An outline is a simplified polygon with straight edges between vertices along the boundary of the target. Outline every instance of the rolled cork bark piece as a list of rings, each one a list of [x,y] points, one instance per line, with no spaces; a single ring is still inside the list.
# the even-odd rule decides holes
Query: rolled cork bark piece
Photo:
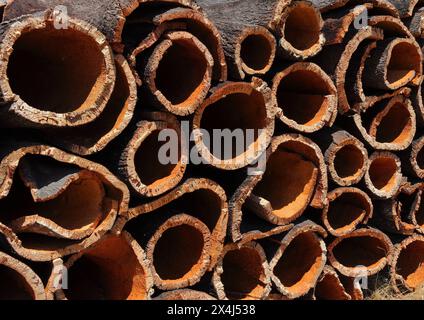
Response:
[[[211,84],[212,72],[212,68],[214,64],[213,58],[206,46],[199,41],[196,37],[189,33],[184,31],[172,31],[165,34],[162,41],[155,47],[152,53],[145,63],[141,63],[137,68],[137,72],[141,75],[151,99],[154,104],[158,107],[179,116],[185,116],[191,114],[201,105],[209,90]]]
[[[182,180],[188,161],[187,157],[188,153],[188,147],[185,139],[182,135],[179,122],[174,116],[164,113],[153,113],[149,116],[155,121],[142,121],[138,123],[135,131],[127,145],[120,155],[118,170],[119,175],[130,187],[133,192],[144,197],[153,197],[161,195],[177,186]],[[170,159],[172,163],[164,164],[161,159],[161,148],[163,148],[165,143],[161,137],[162,134],[171,133],[177,133],[177,142],[179,145],[173,147],[178,148],[174,159]]]
[[[84,156],[93,154],[101,151],[108,146],[111,141],[121,134],[128,125],[133,117],[134,112],[137,101],[137,88],[133,74],[125,58],[121,55],[115,55],[116,76],[115,87],[104,111],[93,121],[85,125],[72,128],[59,128],[45,131],[45,136],[51,143],[71,152]]]
[[[366,193],[359,189],[351,187],[340,187],[328,193],[328,204],[324,207],[322,215],[322,221],[328,232],[335,236],[343,236],[348,234],[355,230],[359,224],[366,224],[373,214],[373,203]]]
[[[402,182],[401,163],[399,158],[393,153],[381,151],[382,152],[374,152],[369,159],[369,164],[364,179],[364,183],[367,189],[371,192],[373,196],[383,199],[389,199],[396,195],[400,187]]]
[[[424,179],[424,137],[420,137],[412,143],[409,159],[407,166],[410,167],[410,168],[414,175],[421,179]]]
[[[327,200],[327,171],[322,153],[317,145],[307,138],[297,134],[287,134],[273,138],[271,145],[267,152],[267,160],[266,167],[260,170],[266,170],[255,175],[249,175],[236,191],[230,201],[230,233],[233,241],[238,241],[247,236],[242,230],[244,228],[242,223],[246,210],[250,214],[254,213],[261,218],[274,225],[286,225],[300,217],[309,205],[319,208],[323,207]]]
[[[278,290],[289,299],[294,299],[306,295],[316,284],[325,266],[327,259],[327,250],[324,242],[321,237],[325,237],[326,233],[323,228],[309,221],[306,221],[297,225],[285,235],[281,242],[277,251],[270,261],[270,266],[272,273],[272,279]]]
[[[362,228],[345,235],[337,238],[328,246],[328,259],[330,264],[339,272],[347,277],[370,276],[375,274],[382,270],[391,260],[393,251],[393,246],[391,241],[385,233],[373,228]]]
[[[2,143],[1,147],[0,180],[0,205],[5,213],[0,223],[0,231],[8,244],[19,255],[29,260],[38,261],[49,261],[67,255],[75,253],[91,245],[100,239],[113,225],[117,216],[128,211],[129,193],[127,187],[102,166],[51,147],[29,143],[14,143],[8,144]]]
[[[222,37],[224,50],[228,63],[228,69],[230,74],[233,79],[240,80],[245,79],[247,76],[264,74],[269,71],[274,61],[277,46],[275,37],[270,31],[277,29],[281,18],[281,14],[290,1],[284,0],[255,0],[235,1],[237,0],[224,1],[201,0],[197,2],[205,13],[217,27]],[[256,50],[259,46],[262,50]]]
[[[368,160],[368,153],[362,142],[347,132],[348,131],[333,129],[335,130],[319,131],[314,138],[324,152],[325,159],[331,179],[337,184],[341,186],[351,186],[358,183],[364,176],[367,168]]]
[[[388,1],[395,6],[398,11],[401,18],[410,17],[413,13],[416,6],[419,2],[419,0],[386,0]]]
[[[310,1],[293,1],[283,10],[277,29],[276,29],[279,40],[279,48],[281,56],[286,59],[293,60],[304,60],[313,57],[319,52],[320,52],[325,42],[325,38],[322,31],[324,23],[319,10]]]
[[[204,292],[188,289],[181,289],[179,290],[167,291],[152,299],[155,300],[217,300],[217,299],[208,294]]]
[[[376,208],[380,214],[375,216],[373,222],[383,230],[393,234],[412,235],[413,233],[421,228],[422,218],[421,198],[422,194],[422,185],[420,184],[411,185],[410,183],[403,183],[399,190],[393,198],[388,200],[380,201],[375,202]]]
[[[137,220],[143,222],[147,214],[150,216],[158,215],[162,215],[167,212],[176,210],[183,212],[199,219],[206,224],[211,234],[210,257],[210,271],[214,267],[222,251],[226,234],[228,221],[228,207],[227,198],[225,192],[219,185],[212,181],[207,179],[197,179],[193,178],[186,181],[181,185],[163,196],[155,200],[145,204],[140,205],[129,210],[128,214],[120,217],[114,227],[118,232],[127,222],[131,223],[133,222],[137,224]],[[204,206],[206,202],[209,206]]]
[[[222,254],[215,268],[212,279],[212,284],[219,300],[261,300],[265,298],[271,290],[271,285],[270,270],[265,253],[261,245],[255,242],[251,242],[240,245],[232,243],[225,246]]]
[[[153,280],[149,262],[143,250],[131,236],[128,232],[124,232],[119,236],[109,234],[104,237],[96,244],[72,256],[65,262],[55,268],[48,282],[47,290],[54,293],[56,299],[63,300],[149,300],[153,292]],[[63,286],[64,281],[67,281],[67,288],[62,288],[60,284]],[[64,280],[64,275],[69,278]]]
[[[0,296],[0,300],[46,300],[46,295],[42,281],[34,271],[26,265],[20,261],[3,252],[0,252],[0,280],[1,284]]]
[[[275,124],[276,104],[270,89],[264,81],[258,78],[253,78],[251,82],[227,82],[214,88],[211,94],[195,112],[193,120],[193,134],[196,147],[203,160],[210,165],[225,170],[236,170],[253,163],[259,158],[269,145],[274,131]],[[232,154],[226,154],[229,135],[244,139],[233,150]],[[214,130],[221,130],[221,140],[207,139],[206,133],[212,138]]]
[[[424,253],[423,255],[424,247],[424,236],[415,234],[405,239],[401,242],[395,245],[394,253],[392,261],[390,265],[391,284],[393,289],[398,292],[413,291],[421,287],[424,283]]]
[[[277,102],[278,110],[277,117],[290,128],[307,133],[315,132],[321,129],[325,126],[331,126],[334,121],[337,114],[337,94],[336,89],[331,79],[318,65],[307,62],[294,64],[276,75],[273,80],[273,85],[272,92]]]
[[[351,296],[347,292],[340,280],[340,279],[336,271],[330,266],[326,265],[314,289],[314,297],[318,300],[352,300]]]
[[[184,30],[195,36],[198,39],[207,47],[213,58],[214,62],[212,77],[216,81],[227,81],[227,65],[225,58],[221,37],[215,25],[203,14],[197,10],[181,7],[176,7],[168,8],[156,3],[158,8],[144,8],[146,5],[141,5],[126,18],[126,22],[123,34],[123,41],[125,45],[125,51],[128,56],[129,62],[133,69],[136,69],[138,57],[158,42],[165,32],[173,30]],[[146,28],[147,32],[140,32],[139,28]]]
[[[384,90],[396,90],[408,84],[415,85],[419,85],[422,80],[422,61],[423,57],[421,49],[414,39],[398,38],[389,38],[378,43],[376,48],[367,61],[365,65],[364,79],[364,83],[367,87]]]
[[[112,92],[115,81],[115,69],[111,50],[104,35],[87,22],[75,19],[69,19],[67,29],[55,29],[52,16],[39,14],[32,16],[22,17],[18,20],[8,22],[0,27],[0,56],[3,62],[0,67],[0,99],[3,105],[0,109],[2,126],[13,127],[73,127],[85,124],[94,120],[104,110]]]

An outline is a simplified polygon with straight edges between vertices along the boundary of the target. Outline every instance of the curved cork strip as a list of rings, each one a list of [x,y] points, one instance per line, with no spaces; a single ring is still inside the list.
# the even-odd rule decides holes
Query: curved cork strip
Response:
[[[284,236],[277,251],[269,263],[272,274],[272,279],[279,292],[284,295],[289,299],[294,299],[306,295],[316,284],[325,266],[327,259],[327,250],[324,242],[320,236],[326,237],[326,233],[323,228],[309,221],[306,221],[297,225]]]
[[[412,223],[415,227],[417,232],[421,233],[419,234],[424,234],[424,202],[423,195],[424,185],[421,183],[418,187],[417,193],[413,208],[412,209],[408,218],[409,218],[410,223]]]
[[[208,49],[212,56],[214,61],[213,72],[212,76],[215,81],[227,81],[227,65],[225,58],[221,37],[215,25],[203,14],[199,11],[181,7],[171,9],[164,11],[162,10],[151,18],[150,23],[154,25],[153,30],[140,41],[137,41],[135,48],[126,48],[126,51],[130,51],[128,58],[130,65],[136,69],[137,57],[158,42],[164,33],[171,30],[184,30],[192,34],[202,42]],[[137,24],[138,15],[134,11],[135,17],[128,16],[126,22],[128,25],[128,29],[135,28],[131,23],[133,18]],[[141,5],[138,10],[142,9]],[[143,19],[146,19],[143,14]]]
[[[345,131],[337,131],[331,134],[331,143],[326,150],[324,154],[329,173],[333,181],[342,186],[350,186],[359,182],[365,174],[367,168],[368,158],[368,153],[362,142]]]
[[[88,23],[75,19],[69,19],[67,29],[61,30],[54,28],[54,22],[50,16],[37,15],[24,18],[9,24],[1,37],[0,56],[3,62],[0,66],[0,98],[4,105],[0,108],[2,124],[6,126],[29,127],[73,127],[85,124],[94,120],[103,111],[112,92],[115,80],[115,69],[111,50],[106,41],[106,37]],[[52,64],[57,67],[51,69]]]
[[[84,156],[93,154],[101,151],[127,127],[133,116],[135,107],[137,103],[137,87],[135,79],[129,66],[124,57],[120,55],[115,55],[116,75],[115,87],[104,111],[93,121],[85,125],[72,128],[55,129],[50,131],[46,131],[46,138],[50,140],[53,144],[57,145],[66,150]]]
[[[381,151],[382,152],[374,152],[369,159],[369,164],[364,179],[367,189],[376,197],[384,199],[390,199],[397,193],[402,183],[401,162],[399,158],[393,153]]]
[[[411,17],[413,13],[416,6],[419,2],[421,0],[386,0],[388,1],[395,6],[399,13],[401,18]]]
[[[222,251],[226,234],[228,221],[228,207],[227,198],[225,192],[219,185],[212,181],[207,179],[189,179],[181,185],[158,199],[131,209],[126,215],[122,215],[115,225],[115,230],[119,230],[129,221],[138,217],[142,218],[146,214],[161,214],[159,209],[168,210],[175,210],[176,207],[184,212],[200,219],[207,225],[211,233],[210,266],[211,271]],[[205,203],[209,204],[205,208]]]
[[[352,2],[348,0],[310,0],[318,8],[319,8],[322,13],[326,13],[332,10],[338,9],[349,6]],[[376,8],[388,15],[391,15],[395,17],[399,17],[397,9],[394,5],[387,0],[370,0],[369,2]],[[356,5],[355,1],[351,4]],[[362,5],[369,5],[367,3]]]
[[[0,300],[46,300],[46,295],[42,281],[28,266],[16,259],[0,251],[0,281],[2,285],[0,292]]]
[[[412,145],[411,149],[410,158],[409,157],[410,164],[415,175],[421,179],[424,179],[424,137],[421,137],[413,142]]]
[[[201,157],[207,163],[222,170],[234,170],[242,168],[255,162],[267,148],[274,132],[275,124],[276,104],[270,89],[264,81],[254,77],[250,83],[242,82],[227,82],[214,88],[212,93],[195,112],[193,120],[193,134],[196,147]],[[222,154],[227,148],[224,143],[228,135],[242,137],[243,141],[238,145],[230,145],[232,153],[231,155]],[[213,136],[213,130],[222,130],[222,135],[218,145],[213,141],[204,136],[204,132],[209,134],[209,138]]]
[[[325,42],[325,38],[322,32],[322,30],[324,23],[320,11],[312,4],[308,1],[293,1],[285,9],[282,13],[280,21],[277,30],[277,34],[279,38],[279,49],[283,58],[294,60],[304,60],[313,57],[319,52],[320,52]]]
[[[229,1],[199,0],[197,2],[205,13],[217,27],[222,37],[223,46],[228,65],[229,72],[233,79],[241,80],[253,75],[259,75],[267,73],[270,69],[273,63],[276,53],[277,42],[273,34],[281,19],[281,14],[286,6],[289,4],[289,0],[277,0],[263,1],[259,0]],[[261,51],[256,49],[261,47]]]
[[[174,300],[178,301],[183,300],[198,300],[202,301],[209,300],[217,300],[217,299],[208,294],[204,292],[188,289],[181,289],[179,290],[169,291],[165,292],[154,298],[152,299],[155,300],[168,300],[172,301]]]
[[[124,231],[120,236],[109,234],[104,237],[96,244],[72,256],[64,263],[56,267],[49,280],[47,290],[54,293],[56,299],[61,300],[97,300],[101,299],[110,300],[149,300],[153,292],[153,280],[149,262],[143,250],[131,236],[131,235]],[[63,282],[64,269],[69,279],[68,287],[64,290],[58,286]]]
[[[367,61],[365,65],[364,79],[364,85],[370,88],[385,90],[396,90],[408,84],[416,86],[420,84],[422,80],[422,63],[423,55],[421,49],[414,39],[399,38],[387,39],[378,43],[376,48]]]
[[[322,215],[322,221],[328,232],[335,236],[343,236],[348,234],[355,230],[359,224],[366,224],[373,214],[373,203],[366,193],[359,189],[351,187],[341,187],[343,188],[338,188],[328,193],[328,204],[324,207]]]
[[[300,62],[292,65],[275,76],[273,80],[273,84],[272,93],[277,101],[278,109],[277,117],[290,128],[307,133],[315,132],[321,129],[325,126],[331,126],[334,121],[337,114],[337,92],[332,80],[318,65],[307,62]]]
[[[355,114],[353,117],[354,130],[363,138],[368,145],[377,150],[384,150],[401,151],[407,149],[413,141],[416,131],[416,116],[410,100],[402,94],[387,99],[383,99],[375,104],[364,113],[360,114]],[[365,123],[364,119],[371,119]]]
[[[340,300],[352,300],[351,296],[347,292],[340,280],[338,275],[336,271],[332,267],[327,265],[324,269],[314,289],[314,295],[317,300],[333,300],[331,301]]]
[[[379,214],[374,217],[374,220],[381,229],[391,233],[397,234],[410,235],[416,231],[418,225],[412,222],[413,217],[421,219],[421,215],[417,214],[420,207],[421,193],[423,192],[416,186],[401,186],[394,199],[376,202],[376,208]]]
[[[0,227],[0,232],[16,253],[29,260],[38,261],[48,261],[77,252],[89,246],[99,240],[113,225],[117,216],[128,211],[129,192],[126,186],[116,178],[104,167],[90,161],[63,152],[54,148],[42,145],[17,143],[12,147],[6,144],[2,145],[3,155],[0,165],[0,202],[4,213]],[[40,216],[34,216],[21,220],[14,220],[35,210],[40,210]],[[77,220],[69,221],[68,216],[73,213],[85,213]],[[13,178],[13,173],[18,170],[18,165],[24,180]],[[90,215],[85,211],[81,211],[81,206],[90,204]],[[61,216],[57,215],[57,207],[63,212],[69,211],[69,213]],[[76,200],[73,204],[69,204],[69,196]],[[86,235],[80,240],[71,240]],[[22,235],[14,232],[25,231]],[[18,190],[29,190],[23,193]]]
[[[271,290],[271,283],[269,266],[263,249],[257,242],[251,242],[240,245],[238,244],[230,244],[226,245],[213,273],[212,284],[219,300],[262,300],[267,296]]]
[[[336,238],[328,247],[328,259],[330,264],[339,272],[347,277],[368,276],[374,275],[383,269],[392,258],[393,245],[387,235],[377,229],[369,228],[363,228],[352,232],[344,236]]]
[[[424,236],[415,234],[407,238],[400,243],[395,245],[394,253],[392,261],[390,265],[391,284],[393,289],[397,292],[405,292],[405,288],[408,291],[413,291],[419,288],[423,285],[424,281]]]
[[[238,241],[251,235],[242,232],[242,222],[245,210],[247,209],[274,225],[286,225],[300,217],[309,205],[319,208],[323,207],[327,200],[328,183],[327,178],[327,171],[323,156],[319,147],[309,139],[297,134],[287,134],[273,138],[271,145],[267,152],[267,164],[264,172],[248,176],[234,194],[230,201],[230,233],[233,241]]]
[[[188,161],[187,157],[188,151],[188,147],[185,140],[181,135],[180,124],[176,118],[170,114],[160,113],[152,113],[151,116],[155,121],[142,121],[137,124],[137,128],[124,150],[121,154],[119,162],[119,174],[135,193],[145,197],[151,197],[158,196],[172,189],[179,184],[182,179],[185,172]],[[159,158],[161,149],[166,142],[158,140],[162,134],[171,131],[178,134],[178,145],[177,163],[162,164]]]
[[[149,241],[146,250],[147,258],[150,262],[155,286],[162,290],[172,290],[182,288],[196,284],[207,270],[210,264],[210,259],[211,235],[207,226],[198,219],[186,214],[177,214],[164,222],[156,231]]]
[[[422,38],[424,35],[424,21],[423,23],[424,15],[424,8],[419,8],[421,9],[417,10],[411,18],[405,21],[408,26],[409,29],[415,38]]]
[[[180,116],[185,116],[191,114],[200,106],[207,94],[211,85],[212,69],[214,63],[213,58],[206,46],[199,41],[196,37],[189,33],[184,31],[172,31],[164,35],[162,40],[155,48],[153,52],[148,59],[146,64],[137,68],[137,70],[142,77],[152,100],[157,106],[174,114]]]

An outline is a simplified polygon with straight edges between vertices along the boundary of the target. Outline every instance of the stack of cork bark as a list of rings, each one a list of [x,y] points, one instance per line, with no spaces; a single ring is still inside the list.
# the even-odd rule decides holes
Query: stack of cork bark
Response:
[[[197,0],[0,0],[0,262],[0,299],[335,299],[352,300],[365,298],[382,285],[389,285],[394,293],[415,291],[424,285],[424,111],[423,91],[424,4],[417,0]],[[231,151],[221,158],[206,136],[225,129],[252,135],[248,143],[230,143]],[[164,165],[159,156],[168,142],[163,136],[171,131],[177,134],[176,161]],[[193,154],[203,161],[193,162]]]

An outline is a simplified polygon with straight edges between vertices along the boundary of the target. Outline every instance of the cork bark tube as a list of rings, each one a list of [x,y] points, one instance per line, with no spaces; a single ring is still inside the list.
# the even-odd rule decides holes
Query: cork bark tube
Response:
[[[105,108],[113,89],[115,78],[115,68],[111,50],[102,34],[89,24],[80,20],[69,19],[67,29],[56,29],[52,20],[40,15],[23,18],[15,23],[8,22],[8,26],[1,36],[0,58],[3,62],[0,66],[0,94],[3,105],[0,109],[2,125],[13,126],[40,127],[44,126],[55,127],[72,127],[82,125],[94,120]]]
[[[106,236],[99,242],[93,246],[79,253],[72,256],[64,263],[62,268],[58,268],[55,270],[66,268],[69,281],[66,290],[61,289],[57,285],[62,279],[64,273],[52,273],[49,290],[54,292],[56,299],[62,300],[66,299],[73,300],[148,300],[153,292],[153,282],[149,263],[146,258],[144,251],[137,243],[127,232],[123,232],[118,236],[110,234]]]
[[[265,298],[269,293],[271,289],[271,283],[269,266],[263,249],[258,243],[250,242],[240,246],[233,244],[229,244],[225,246],[222,254],[215,268],[212,280],[212,284],[217,294],[219,300],[223,300],[227,299],[232,300],[260,300]]]

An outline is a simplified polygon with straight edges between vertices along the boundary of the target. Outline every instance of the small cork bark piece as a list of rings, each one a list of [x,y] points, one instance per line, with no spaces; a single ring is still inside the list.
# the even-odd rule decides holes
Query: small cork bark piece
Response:
[[[340,280],[340,279],[336,271],[330,266],[326,265],[314,289],[314,297],[318,300],[333,300],[331,301],[340,300],[352,300],[351,296],[347,292]]]
[[[391,282],[393,289],[398,292],[413,291],[421,287],[424,283],[424,236],[415,234],[407,238],[395,246],[393,258],[390,267]]]
[[[276,104],[270,89],[264,81],[258,78],[253,78],[251,82],[227,82],[214,88],[212,93],[195,112],[193,120],[193,134],[196,147],[204,162],[214,167],[224,170],[236,170],[253,163],[259,158],[269,145],[274,132],[275,124]],[[211,139],[216,135],[216,130],[220,130],[221,139]],[[235,136],[237,140],[236,146],[232,141]]]
[[[196,284],[201,278],[208,268],[210,264],[210,257],[211,235],[207,226],[198,219],[186,214],[177,214],[164,222],[155,232],[148,242],[146,250],[147,258],[150,261],[153,275],[154,284],[161,290],[170,290],[179,289]]]
[[[385,233],[373,228],[362,228],[345,235],[337,238],[328,246],[328,260],[332,267],[345,276],[349,277],[368,276],[374,275],[383,269],[391,259],[393,250],[393,246],[391,241]]]
[[[422,53],[421,49],[414,39],[400,38],[389,38],[378,43],[376,48],[367,61],[365,66],[364,79],[365,86],[376,89],[387,90],[396,90],[408,84],[417,85],[421,83],[422,79]]]
[[[1,285],[0,294],[0,300],[46,300],[46,294],[44,290],[44,286],[42,281],[36,273],[25,264],[3,252],[0,252],[0,281]]]
[[[376,197],[384,199],[390,199],[397,193],[402,183],[401,162],[399,158],[393,153],[382,151],[372,153],[369,159],[369,163],[364,180],[365,185],[370,192]]]
[[[161,195],[172,189],[180,183],[183,177],[188,161],[187,157],[188,151],[185,140],[181,133],[179,121],[173,115],[162,113],[152,113],[151,118],[155,121],[142,121],[138,123],[135,131],[120,157],[119,162],[119,175],[131,188],[135,193],[144,197],[153,197]],[[171,141],[172,147],[177,148],[177,153],[170,157],[174,159],[161,159],[166,156],[161,151],[166,143],[161,137],[169,133],[178,135]],[[174,141],[179,145],[173,145]]]
[[[324,155],[330,176],[334,182],[341,186],[350,186],[358,183],[364,176],[367,168],[368,160],[368,153],[362,142],[345,131],[340,130],[332,133],[324,144],[329,146],[325,150]]]
[[[319,66],[313,63],[305,62],[300,62],[292,65],[275,76],[273,80],[273,84],[272,93],[277,101],[278,111],[277,117],[290,128],[307,133],[315,132],[321,129],[325,126],[331,126],[334,121],[337,114],[337,92],[332,80]]]
[[[153,292],[153,280],[150,268],[150,264],[143,250],[131,236],[126,232],[122,232],[119,236],[108,234],[100,241],[94,245],[72,256],[64,263],[56,267],[49,280],[47,290],[54,293],[56,299],[63,300],[149,300]],[[65,282],[68,288],[61,288]],[[64,280],[64,275],[69,278]]]
[[[276,29],[281,19],[281,13],[288,4],[288,0],[272,0],[266,1],[256,0],[234,1],[224,1],[218,2],[210,0],[199,0],[197,2],[205,13],[217,27],[222,36],[223,46],[226,58],[228,62],[228,70],[231,77],[237,80],[242,80],[249,76],[266,74],[269,71],[273,63],[276,53],[277,42],[272,32]]]
[[[214,63],[213,58],[206,46],[199,41],[196,37],[189,33],[184,31],[171,31],[164,35],[162,41],[157,45],[145,64],[138,67],[137,70],[142,77],[154,104],[160,108],[179,116],[185,116],[191,114],[201,105],[209,90],[211,84],[212,70]]]
[[[0,230],[6,241],[18,255],[33,261],[48,261],[83,250],[97,241],[112,227],[117,216],[128,211],[129,192],[126,186],[110,173],[106,168],[90,161],[63,152],[55,148],[29,143],[15,143],[8,145],[3,143],[1,147],[3,152],[0,167],[0,205],[5,213],[1,218]]]
[[[74,127],[91,122],[104,110],[113,90],[115,79],[115,69],[111,50],[102,34],[90,24],[76,19],[69,19],[67,29],[56,29],[51,16],[40,14],[21,18],[16,21],[7,23],[5,27],[0,32],[1,36],[0,57],[3,62],[0,66],[0,97],[3,105],[0,109],[2,126],[13,127]]]
[[[308,59],[320,52],[325,42],[325,38],[322,31],[324,23],[320,12],[318,8],[308,1],[293,1],[285,9],[282,13],[281,18],[276,31],[279,38],[279,49],[283,58],[296,61]]]
[[[271,289],[271,283],[269,266],[263,249],[257,242],[250,242],[241,245],[232,243],[225,246],[222,254],[215,268],[212,279],[212,284],[219,300],[262,300],[268,295]]]
[[[421,215],[420,210],[422,190],[417,186],[401,186],[395,197],[392,199],[376,202],[376,208],[379,214],[374,217],[374,221],[381,229],[394,234],[412,235],[416,230],[421,220]]]
[[[322,215],[322,221],[329,233],[335,236],[343,236],[348,234],[355,230],[359,224],[366,224],[373,214],[373,203],[366,193],[359,189],[351,187],[340,187],[328,193],[328,204],[324,207]]]
[[[274,229],[278,225],[287,225],[301,216],[309,205],[319,208],[323,207],[327,200],[327,169],[320,148],[309,139],[297,134],[287,134],[273,138],[271,145],[267,152],[266,165],[258,174],[248,176],[234,194],[230,201],[230,232],[233,241],[238,241],[250,235],[242,233],[243,225],[243,217],[247,210],[272,224]]]
[[[285,235],[281,242],[277,251],[270,261],[270,266],[272,273],[272,279],[279,292],[284,295],[289,299],[294,299],[306,295],[316,284],[325,266],[327,259],[327,250],[324,242],[320,236],[326,237],[326,233],[323,228],[309,221],[306,221],[297,225]]]
[[[134,223],[137,227],[137,223],[144,224],[144,218],[153,215],[163,216],[165,213],[178,211],[183,212],[199,219],[206,224],[211,234],[211,243],[209,252],[211,261],[209,271],[214,267],[222,251],[226,234],[228,221],[228,207],[227,198],[225,192],[219,185],[212,181],[207,179],[192,179],[186,180],[183,184],[155,200],[130,209],[126,215],[122,215],[114,226],[114,230],[119,231],[124,225]]]
[[[213,58],[214,62],[212,77],[215,81],[227,81],[227,65],[222,43],[222,39],[215,25],[203,14],[197,10],[181,7],[168,9],[162,8],[158,3],[158,8],[151,13],[141,5],[126,18],[126,28],[124,28],[124,38],[125,52],[128,52],[128,59],[131,66],[135,69],[137,62],[137,58],[144,52],[156,44],[167,31],[176,30],[183,30],[188,32],[193,35],[198,39],[207,47]],[[147,22],[151,26],[147,35],[143,34],[143,39],[140,40],[140,32],[137,32],[138,27],[142,28]]]
[[[121,55],[115,55],[116,76],[115,87],[104,111],[93,121],[87,124],[73,128],[66,128],[46,130],[46,137],[51,143],[71,152],[84,156],[93,154],[101,151],[108,146],[111,141],[121,134],[128,125],[133,117],[134,112],[137,101],[137,85],[133,74],[125,58]]]
[[[168,291],[161,294],[154,298],[152,299],[155,300],[168,300],[173,301],[173,300],[177,301],[184,300],[194,300],[198,301],[198,300],[202,301],[211,300],[217,300],[217,299],[210,295],[204,292],[188,289],[182,289],[178,290]]]

